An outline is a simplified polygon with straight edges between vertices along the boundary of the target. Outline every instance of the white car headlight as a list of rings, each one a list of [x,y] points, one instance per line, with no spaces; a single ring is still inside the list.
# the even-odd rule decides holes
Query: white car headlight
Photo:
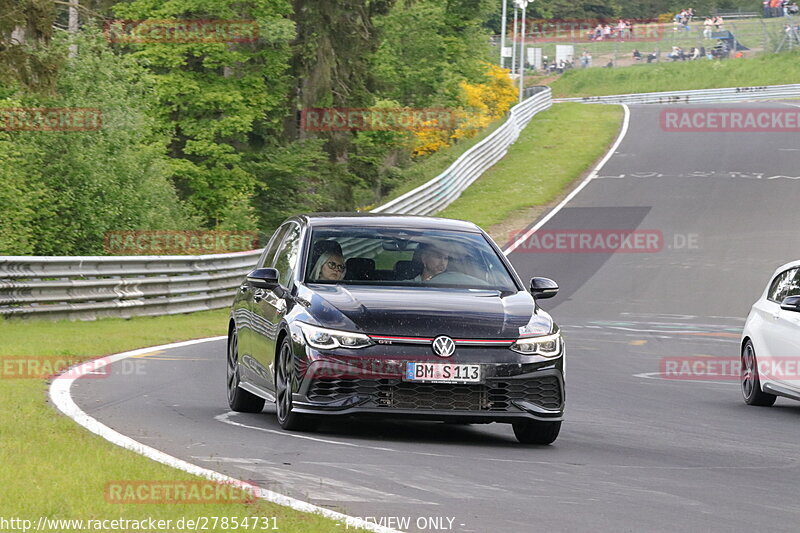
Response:
[[[523,338],[519,339],[510,346],[510,349],[518,353],[526,355],[539,355],[545,357],[555,357],[560,355],[562,342],[560,332],[548,335]]]
[[[335,330],[324,328],[303,323],[300,324],[301,329],[308,344],[315,349],[322,349],[327,350],[339,348],[346,348],[353,349],[362,348],[373,344],[370,338],[366,335],[358,333]]]

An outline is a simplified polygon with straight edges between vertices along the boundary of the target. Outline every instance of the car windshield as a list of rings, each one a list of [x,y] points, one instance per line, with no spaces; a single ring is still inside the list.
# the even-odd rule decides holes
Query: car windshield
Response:
[[[499,290],[505,292],[518,290],[514,280],[495,250],[482,234],[458,231],[420,230],[381,228],[326,227],[313,230],[305,271],[305,282],[313,283],[364,284],[386,286],[420,286]]]

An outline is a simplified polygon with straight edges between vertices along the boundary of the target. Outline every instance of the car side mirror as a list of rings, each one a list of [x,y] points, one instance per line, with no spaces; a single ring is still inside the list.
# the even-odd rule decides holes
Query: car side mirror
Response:
[[[542,277],[535,277],[531,279],[530,286],[530,291],[535,298],[540,299],[544,299],[551,298],[557,295],[559,288],[557,283],[551,279]]]
[[[800,296],[789,296],[782,301],[780,305],[781,309],[789,311],[800,312]]]
[[[273,289],[278,286],[279,273],[277,269],[271,268],[263,268],[254,270],[247,275],[247,282],[254,287],[265,289]]]

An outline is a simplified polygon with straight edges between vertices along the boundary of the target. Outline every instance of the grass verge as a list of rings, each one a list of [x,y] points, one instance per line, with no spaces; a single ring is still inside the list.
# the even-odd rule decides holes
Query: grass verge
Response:
[[[603,155],[618,133],[623,114],[621,106],[588,105],[575,103],[554,104],[552,108],[535,116],[503,159],[486,172],[455,201],[436,216],[469,220],[484,228],[492,226],[514,217],[533,206],[548,204],[558,197],[569,184],[582,175],[593,162]]]
[[[176,521],[181,518],[216,517],[270,517],[281,532],[333,532],[346,530],[334,521],[261,501],[253,503],[234,503],[227,499],[219,503],[185,504],[144,503],[120,504],[107,501],[105,497],[106,483],[124,480],[159,480],[196,481],[200,479],[112,445],[100,437],[88,432],[66,417],[56,415],[46,399],[48,384],[44,379],[0,379],[0,395],[4,400],[0,415],[0,485],[2,489],[0,516],[7,520],[13,518],[33,520],[34,528],[40,518],[86,520],[119,518],[133,520],[147,519]],[[173,316],[126,319],[103,319],[92,322],[59,322],[0,320],[0,343],[6,356],[57,356],[78,361],[133,349],[182,340],[226,334],[227,309]],[[94,531],[128,531],[141,530],[130,526],[126,528],[108,527]],[[44,531],[70,531],[78,529],[63,524]],[[232,528],[216,527],[207,531],[228,531]],[[170,532],[192,529],[172,527]],[[11,374],[0,372],[0,378]]]
[[[568,71],[550,84],[555,97],[571,97],[698,89],[787,84],[800,78],[800,52],[787,52],[779,54],[765,54],[752,58],[730,59],[719,61],[702,60],[638,65],[630,67],[611,69],[594,68]]]

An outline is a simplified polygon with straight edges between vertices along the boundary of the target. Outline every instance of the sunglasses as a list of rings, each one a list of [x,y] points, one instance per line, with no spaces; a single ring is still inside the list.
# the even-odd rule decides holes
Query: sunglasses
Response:
[[[326,263],[327,267],[331,269],[331,270],[335,270],[341,272],[345,271],[345,266],[342,264],[337,263],[333,261],[330,261]]]

